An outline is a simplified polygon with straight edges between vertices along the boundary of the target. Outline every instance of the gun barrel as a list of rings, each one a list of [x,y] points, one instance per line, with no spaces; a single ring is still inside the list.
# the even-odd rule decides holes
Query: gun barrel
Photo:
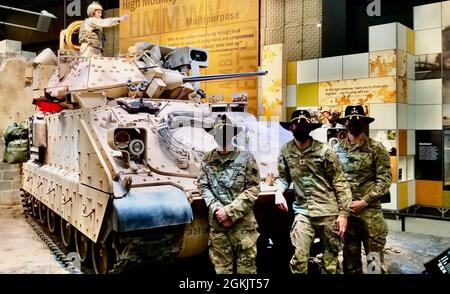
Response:
[[[153,66],[148,66],[140,67],[139,70],[145,70],[159,67],[156,65],[151,65]]]
[[[246,72],[242,73],[226,74],[204,75],[206,76],[195,76],[183,78],[183,82],[195,82],[206,81],[215,80],[226,79],[242,77],[255,76],[260,76],[267,75],[268,71],[259,71],[255,72]]]

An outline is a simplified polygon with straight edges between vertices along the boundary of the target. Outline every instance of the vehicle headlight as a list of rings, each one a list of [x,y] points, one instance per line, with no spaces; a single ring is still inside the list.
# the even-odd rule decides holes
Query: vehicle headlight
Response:
[[[145,150],[145,145],[143,141],[139,139],[133,139],[129,144],[129,151],[131,155],[136,156],[140,156]]]

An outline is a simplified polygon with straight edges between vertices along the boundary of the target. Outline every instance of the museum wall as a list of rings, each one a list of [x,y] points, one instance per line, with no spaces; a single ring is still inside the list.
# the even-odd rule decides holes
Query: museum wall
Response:
[[[322,0],[261,0],[261,16],[260,20],[261,26],[261,51],[267,45],[283,43],[287,61],[294,61],[321,57],[322,31],[321,27],[322,19]]]
[[[119,26],[115,26],[113,27],[104,29],[105,36],[107,41],[104,48],[104,55],[107,56],[116,56],[120,53],[120,49]],[[105,18],[115,17],[119,17],[120,16],[118,7],[114,9],[105,10],[104,15]]]
[[[296,85],[292,74],[296,69],[296,61],[322,57],[322,1],[302,0],[261,0],[260,15],[260,57],[261,68],[268,71],[268,75],[260,78],[258,94],[258,113],[263,119],[276,120],[286,120],[286,99],[288,92],[292,97],[292,87],[286,85]]]

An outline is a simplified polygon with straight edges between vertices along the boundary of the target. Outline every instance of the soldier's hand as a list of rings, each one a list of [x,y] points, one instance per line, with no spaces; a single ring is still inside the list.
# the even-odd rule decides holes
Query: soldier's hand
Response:
[[[232,226],[233,224],[233,220],[232,222],[231,218],[229,218],[223,222],[221,222],[222,225],[227,228]]]
[[[233,225],[233,221],[232,220],[227,214],[225,211],[225,209],[223,207],[218,209],[215,212],[215,216],[220,223],[225,227],[227,228],[232,226]]]
[[[288,212],[288,206],[285,198],[282,192],[281,191],[277,191],[275,195],[275,203],[278,208],[279,209]]]
[[[355,214],[357,214],[361,211],[366,207],[368,206],[368,203],[364,200],[359,200],[355,201],[352,201],[351,205],[350,206],[350,211]]]
[[[120,21],[120,22],[125,21],[129,18],[129,15],[127,14],[124,15],[119,17]]]
[[[222,223],[226,221],[226,220],[230,218],[229,217],[225,211],[225,210],[222,206],[222,208],[217,209],[215,213],[216,218]]]
[[[339,215],[337,219],[336,220],[336,224],[338,231],[339,236],[342,238],[344,238],[344,236],[347,226],[347,217],[345,216]]]

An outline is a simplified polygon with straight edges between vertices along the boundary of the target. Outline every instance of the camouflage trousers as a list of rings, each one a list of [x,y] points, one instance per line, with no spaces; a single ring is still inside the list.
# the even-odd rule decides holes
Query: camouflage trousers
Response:
[[[337,216],[315,217],[313,218],[305,216],[301,214],[297,214],[294,221],[291,231],[291,240],[295,250],[294,254],[290,262],[290,267],[293,274],[304,274],[308,273],[308,262],[310,249],[316,235],[320,238],[323,244],[322,274],[336,274],[338,271],[338,255],[343,245],[342,240],[338,234],[337,228],[335,223]]]
[[[220,231],[211,229],[209,237],[209,256],[217,274],[234,274],[234,267],[236,267],[237,274],[256,274],[256,264],[255,262],[257,250],[257,241],[259,234],[255,228],[255,230],[229,231]]]
[[[381,264],[377,264],[382,268],[373,268],[374,272],[381,272],[385,271],[383,263],[384,259],[383,254],[383,249],[386,243],[386,237],[388,233],[388,229],[381,209],[373,208],[367,208],[357,215],[351,215],[348,219],[348,223],[345,237],[343,254],[344,258],[343,263],[344,273],[349,274],[362,274],[361,248],[361,244],[363,244],[366,255],[370,256],[369,253],[378,253]]]

